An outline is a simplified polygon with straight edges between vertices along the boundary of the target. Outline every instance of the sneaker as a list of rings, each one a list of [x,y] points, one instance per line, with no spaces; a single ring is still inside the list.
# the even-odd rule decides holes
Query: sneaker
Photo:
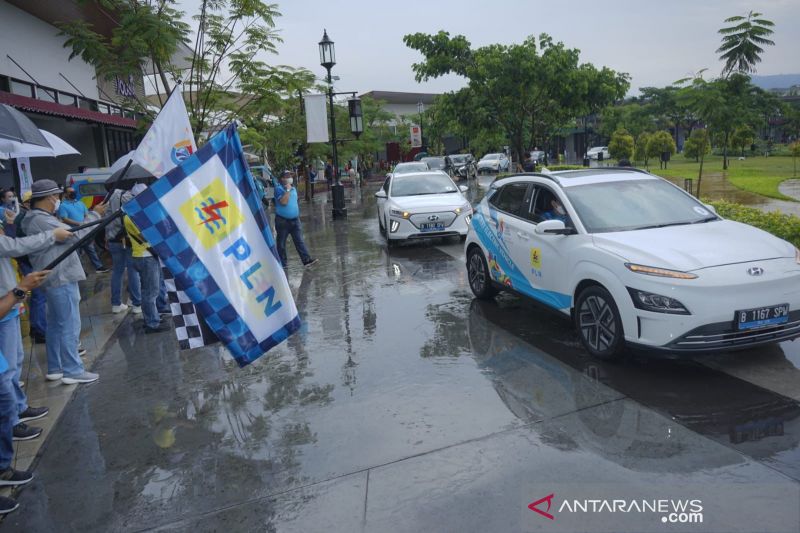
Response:
[[[148,334],[165,332],[170,330],[171,329],[169,325],[164,323],[162,323],[155,327],[152,328],[147,326],[145,328],[145,333]]]
[[[13,441],[25,441],[34,439],[40,436],[43,431],[42,429],[37,427],[29,426],[22,422],[21,422],[13,427]]]
[[[78,350],[78,354],[80,357],[84,357],[87,353],[87,350],[84,348],[79,348]]]
[[[15,500],[11,498],[5,497],[0,496],[0,515],[6,514],[11,512],[15,510],[19,507],[19,503]]]
[[[313,258],[308,261],[309,262],[304,263],[305,268],[306,267],[309,267],[317,263],[319,259]]]
[[[111,269],[106,267],[101,267],[101,268],[96,270],[96,273],[99,274],[103,274],[107,273],[111,271]]]
[[[63,384],[69,385],[74,384],[81,384],[90,383],[99,380],[99,375],[95,373],[84,371],[82,374],[73,376],[64,376],[61,380]]]
[[[112,313],[117,314],[128,310],[129,309],[128,305],[124,304],[119,304],[121,305],[116,305],[112,306]]]
[[[20,422],[25,422],[39,419],[44,417],[48,415],[49,411],[48,407],[29,407],[19,415]]]
[[[141,306],[132,306],[131,309],[132,313],[135,314],[142,314],[142,311]]]
[[[46,374],[46,379],[49,381],[57,381],[62,379],[63,377],[63,373],[61,372],[58,372],[54,373],[50,373]]]
[[[18,486],[26,484],[33,479],[33,474],[28,471],[15,470],[10,467],[0,471],[0,486]]]

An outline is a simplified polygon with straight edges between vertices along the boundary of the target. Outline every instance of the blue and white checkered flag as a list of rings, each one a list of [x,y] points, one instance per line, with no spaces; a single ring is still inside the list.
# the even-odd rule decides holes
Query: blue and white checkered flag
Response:
[[[248,169],[235,125],[231,125],[124,206],[125,211],[139,228],[147,241],[174,275],[177,288],[185,291],[206,323],[226,346],[241,366],[249,364],[300,328],[300,319],[275,246],[273,235]]]

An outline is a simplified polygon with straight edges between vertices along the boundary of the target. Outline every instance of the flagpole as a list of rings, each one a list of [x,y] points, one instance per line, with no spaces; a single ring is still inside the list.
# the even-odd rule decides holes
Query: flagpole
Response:
[[[74,252],[89,242],[102,230],[113,221],[123,216],[125,212],[121,209],[120,209],[97,223],[97,227],[79,239],[66,250],[41,270],[51,270],[62,262]]]

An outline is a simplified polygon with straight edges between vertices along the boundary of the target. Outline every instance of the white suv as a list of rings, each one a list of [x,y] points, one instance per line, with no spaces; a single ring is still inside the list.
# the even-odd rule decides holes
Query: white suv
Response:
[[[594,357],[609,358],[619,355],[626,344],[675,352],[719,351],[800,337],[800,253],[793,245],[757,228],[718,217],[710,208],[664,179],[636,169],[594,169],[508,177],[495,182],[474,213],[465,245],[468,277],[472,291],[479,298],[492,298],[499,289],[512,290],[551,307],[574,321],[585,347]]]

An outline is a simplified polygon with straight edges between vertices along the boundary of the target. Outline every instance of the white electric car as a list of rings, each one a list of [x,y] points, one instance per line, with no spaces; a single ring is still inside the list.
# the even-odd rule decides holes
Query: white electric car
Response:
[[[586,350],[598,358],[613,358],[621,353],[626,344],[676,353],[730,350],[800,337],[800,252],[793,245],[759,229],[716,216],[714,210],[664,179],[636,169],[594,169],[514,176],[496,181],[476,208],[465,245],[469,285],[478,298],[490,298],[500,289],[509,289],[536,300],[573,319]]]
[[[386,179],[382,188],[376,192],[378,218],[380,230],[386,237],[388,247],[401,240],[438,237],[459,236],[466,236],[472,211],[471,205],[463,195],[469,188],[465,186],[458,187],[448,175],[439,171],[422,172],[394,175]]]

